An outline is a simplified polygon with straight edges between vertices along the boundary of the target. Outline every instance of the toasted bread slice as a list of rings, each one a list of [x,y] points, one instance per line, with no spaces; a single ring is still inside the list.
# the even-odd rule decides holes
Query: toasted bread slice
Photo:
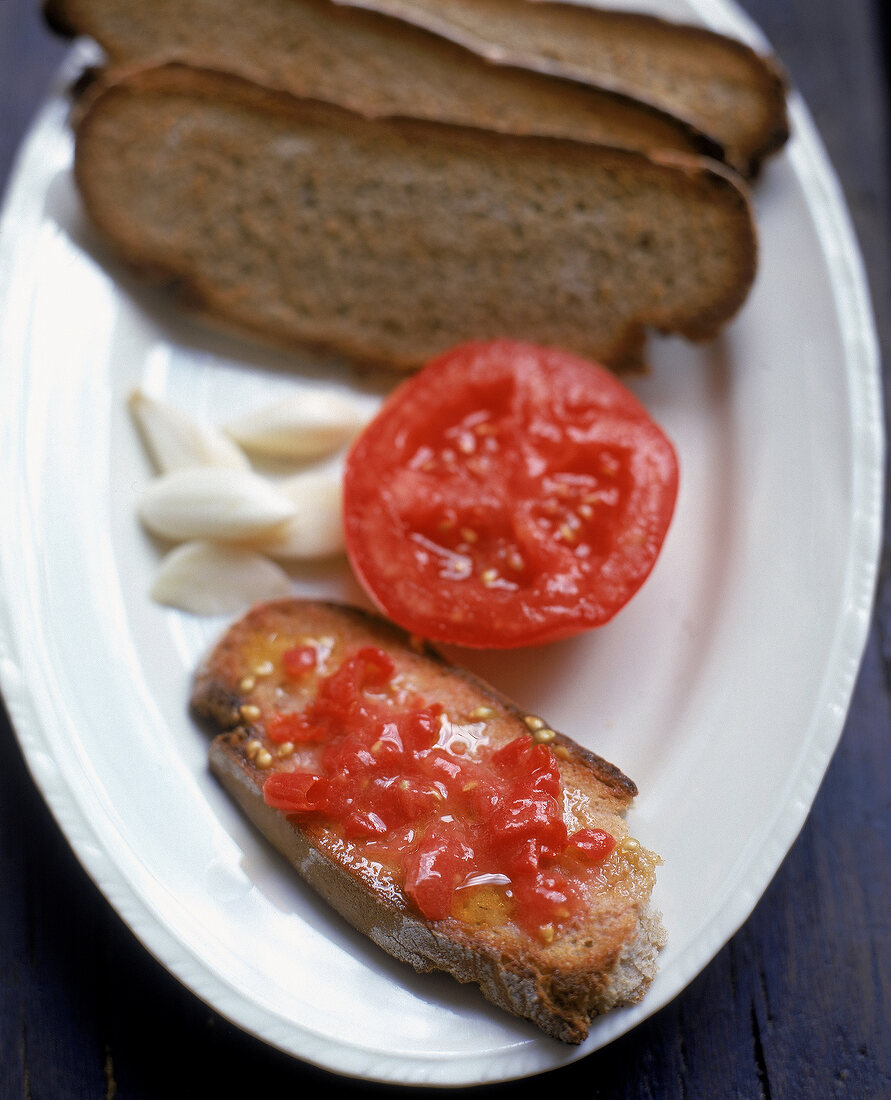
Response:
[[[52,25],[65,34],[94,37],[115,67],[176,59],[235,73],[295,94],[330,101],[368,115],[402,115],[491,128],[508,132],[562,136],[646,150],[661,148],[721,157],[721,148],[682,120],[621,94],[510,66],[494,66],[463,46],[403,21],[370,11],[339,7],[328,0],[153,0],[152,4],[135,5],[129,0],[47,0],[45,11]]]
[[[288,814],[267,804],[262,789],[271,775],[308,768],[303,745],[281,747],[270,735],[273,713],[304,710],[316,698],[320,678],[331,675],[364,646],[381,648],[395,663],[395,693],[384,707],[395,714],[415,697],[444,707],[440,742],[452,763],[464,765],[518,738],[528,740],[541,722],[382,619],[341,605],[287,599],[255,607],[225,633],[195,674],[192,712],[219,731],[210,748],[210,768],[252,821],[298,871],[346,920],[392,955],[421,971],[442,970],[465,982],[476,982],[490,1002],[532,1021],[550,1036],[569,1043],[582,1042],[595,1015],[642,998],[654,975],[665,932],[649,903],[658,858],[628,837],[623,815],[637,789],[619,770],[557,732],[550,743],[550,754],[559,768],[566,828],[603,829],[619,842],[604,863],[585,872],[586,906],[549,941],[519,926],[511,907],[511,885],[483,885],[456,890],[449,915],[436,920],[425,917],[406,892],[406,879],[397,862],[378,856],[364,839],[350,839],[323,814]],[[294,647],[312,647],[318,655],[318,667],[295,680],[283,671],[283,655]],[[440,819],[451,822],[453,808],[448,802],[415,825],[418,839]]]
[[[764,158],[782,147],[789,134],[785,79],[774,59],[762,56],[743,43],[699,26],[683,25],[646,14],[540,0],[336,0],[340,3],[381,11],[428,28],[467,46],[495,63],[519,65],[626,93],[686,120],[724,146],[728,161],[746,176],[755,176]]]
[[[559,346],[616,367],[639,365],[647,325],[702,340],[713,336],[741,305],[755,276],[756,241],[748,195],[735,175],[704,159],[656,159],[634,151],[539,136],[518,136],[411,119],[368,119],[333,105],[274,92],[235,76],[173,64],[130,73],[93,91],[76,130],[75,176],[87,211],[122,260],[145,277],[175,285],[190,303],[221,321],[283,344],[317,344],[398,369],[413,369],[463,340],[504,337]]]

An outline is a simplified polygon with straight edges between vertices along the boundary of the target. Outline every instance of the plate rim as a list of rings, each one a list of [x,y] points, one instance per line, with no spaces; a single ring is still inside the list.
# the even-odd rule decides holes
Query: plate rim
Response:
[[[632,1010],[633,1023],[621,1028],[618,1013],[615,1032],[593,1047],[575,1048],[549,1066],[526,1072],[507,1054],[487,1058],[488,1074],[465,1073],[471,1059],[373,1054],[364,1048],[310,1034],[246,998],[194,956],[154,914],[144,898],[128,884],[98,834],[66,788],[63,771],[44,741],[35,703],[18,654],[12,612],[0,572],[0,688],[28,770],[81,865],[141,943],[182,984],[235,1025],[288,1054],[336,1074],[391,1084],[452,1086],[501,1082],[544,1073],[593,1052],[661,1009],[695,978],[746,921],[800,832],[842,733],[871,627],[883,534],[885,446],[878,339],[864,264],[842,190],[805,103],[793,87],[788,101],[794,136],[787,149],[825,254],[839,262],[826,264],[845,352],[844,368],[851,393],[853,501],[843,590],[847,611],[835,624],[829,661],[823,671],[819,701],[814,705],[807,739],[806,773],[794,776],[789,804],[779,809],[770,836],[772,842],[750,866],[746,879],[760,882],[759,892],[738,888],[711,917],[700,940],[674,962],[690,975],[683,984]],[[87,56],[82,47],[74,46],[32,122],[15,158],[0,210],[0,311],[9,302],[11,278],[3,273],[12,266],[1,262],[14,250],[28,219],[28,189],[21,181],[31,175],[43,141],[60,123],[64,90]],[[724,21],[737,19],[737,33],[750,39],[761,34],[749,18],[725,0],[690,0],[707,22],[718,12]],[[304,1045],[296,1050],[292,1031],[299,1029]],[[45,179],[49,171],[45,166],[35,174]]]

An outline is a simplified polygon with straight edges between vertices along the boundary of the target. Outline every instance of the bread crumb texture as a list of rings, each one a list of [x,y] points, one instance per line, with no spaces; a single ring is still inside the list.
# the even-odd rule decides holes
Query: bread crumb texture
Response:
[[[288,342],[317,343],[399,367],[414,367],[463,340],[502,336],[561,346],[617,366],[638,356],[643,324],[699,339],[711,336],[742,303],[754,274],[754,237],[747,196],[731,178],[701,162],[662,163],[633,152],[553,139],[509,136],[409,120],[369,120],[324,103],[279,96],[235,78],[174,66],[137,74],[98,95],[80,123],[75,170],[86,208],[121,257],[148,277],[174,283],[191,303],[245,328]]]

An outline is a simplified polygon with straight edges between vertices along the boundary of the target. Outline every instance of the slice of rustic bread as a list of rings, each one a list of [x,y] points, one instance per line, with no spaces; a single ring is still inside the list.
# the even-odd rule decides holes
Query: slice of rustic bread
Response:
[[[775,62],[740,42],[698,26],[683,25],[646,14],[540,0],[336,0],[340,3],[381,11],[427,27],[467,46],[496,63],[520,65],[627,93],[688,121],[723,145],[729,162],[746,175],[755,176],[764,158],[779,149],[788,137],[784,78]]]
[[[190,303],[214,318],[277,342],[322,344],[368,361],[410,370],[461,341],[505,336],[563,347],[615,367],[638,364],[646,325],[698,339],[711,338],[740,307],[755,275],[756,244],[749,199],[736,177],[709,161],[686,158],[658,159],[632,151],[537,136],[523,137],[416,120],[364,118],[335,106],[277,93],[234,76],[174,64],[135,72],[92,91],[76,129],[75,175],[87,213],[121,259],[146,277],[173,284]]]
[[[64,34],[94,37],[115,66],[176,59],[236,73],[298,95],[327,100],[370,115],[405,115],[516,132],[569,137],[648,150],[658,148],[720,156],[720,147],[682,120],[625,95],[510,66],[494,66],[470,50],[423,29],[379,13],[339,7],[328,0],[152,0],[152,4],[134,4],[129,0],[47,0],[45,10],[51,23]]]
[[[383,649],[395,662],[394,690],[385,706],[396,713],[417,698],[444,706],[442,743],[449,759],[460,765],[517,738],[527,739],[543,724],[464,671],[455,668],[384,620],[341,605],[287,599],[255,607],[226,632],[196,672],[192,702],[194,715],[222,732],[210,748],[210,768],[252,821],[301,874],[347,920],[386,951],[420,971],[443,970],[464,982],[475,982],[495,1005],[531,1020],[551,1036],[572,1044],[584,1040],[593,1016],[642,997],[653,978],[665,931],[649,904],[658,859],[628,837],[623,815],[637,789],[617,768],[558,733],[548,743],[561,778],[566,828],[602,828],[619,842],[604,864],[589,874],[587,908],[553,938],[541,938],[521,929],[510,916],[511,887],[484,885],[443,919],[425,919],[404,891],[399,868],[376,856],[321,815],[287,814],[267,804],[262,787],[272,774],[306,769],[302,745],[281,747],[269,734],[274,712],[303,710],[316,696],[320,676],[335,673],[348,658],[367,645]],[[285,671],[285,653],[294,647],[314,649],[318,665],[295,679]],[[416,826],[418,837],[438,823],[436,812]]]

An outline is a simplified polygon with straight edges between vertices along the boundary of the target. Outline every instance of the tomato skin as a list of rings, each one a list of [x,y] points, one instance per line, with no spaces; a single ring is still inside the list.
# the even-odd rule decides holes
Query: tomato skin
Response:
[[[327,808],[326,783],[324,777],[311,773],[293,772],[295,773],[277,773],[270,776],[264,784],[264,798],[268,805],[288,813],[303,813],[316,812]]]
[[[284,653],[283,658],[284,669],[289,676],[294,679],[299,679],[315,669],[317,664],[317,657],[316,650],[310,646],[298,646],[290,649]]]
[[[607,858],[616,846],[616,841],[614,837],[600,829],[583,829],[577,831],[569,836],[568,841],[581,857],[594,862],[601,862]]]
[[[423,839],[405,858],[405,892],[414,902],[422,914],[430,920],[441,920],[449,916],[453,894],[473,861],[473,850],[461,840],[434,826]]]
[[[380,610],[404,628],[431,640],[478,648],[512,648],[557,640],[608,622],[640,588],[654,566],[670,524],[678,489],[678,467],[674,448],[635,396],[607,370],[558,350],[509,341],[462,345],[435,360],[396,389],[348,454],[344,482],[344,520],[347,554],[358,578]]]

